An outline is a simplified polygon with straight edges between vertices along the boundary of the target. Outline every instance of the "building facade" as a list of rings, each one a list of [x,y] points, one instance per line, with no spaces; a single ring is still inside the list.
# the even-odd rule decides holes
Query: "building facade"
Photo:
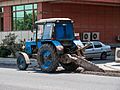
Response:
[[[88,39],[88,36],[83,37],[85,36],[83,35],[90,35],[90,41],[93,37],[93,40],[99,40],[105,43],[113,44],[117,44],[120,43],[119,39],[120,33],[120,1],[118,0],[0,0],[0,31],[8,32],[9,31],[23,31],[30,30],[35,21],[40,19],[43,18],[63,17],[67,17],[72,19],[74,22],[74,29],[76,33],[80,33],[81,39]]]

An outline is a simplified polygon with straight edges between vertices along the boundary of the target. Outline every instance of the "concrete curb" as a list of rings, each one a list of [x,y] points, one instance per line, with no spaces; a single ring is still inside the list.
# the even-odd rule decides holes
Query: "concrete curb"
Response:
[[[0,58],[0,64],[12,65],[16,65],[16,60],[18,59],[14,58]]]
[[[16,66],[17,64],[17,58],[0,58],[0,66],[5,66],[3,65],[8,66]],[[31,64],[30,67],[33,67],[38,65],[36,60],[34,59],[30,59]]]
[[[110,62],[108,63],[101,64],[97,63],[99,64],[95,64],[101,68],[106,71],[106,70],[111,71],[119,71],[120,73],[120,63],[113,62]],[[16,60],[18,59],[14,58],[0,58],[0,65],[4,66],[5,65],[11,66],[14,65],[15,67],[16,63]],[[36,66],[37,64],[36,60],[32,59],[31,60],[32,65],[29,66]]]
[[[108,63],[103,66],[105,66],[109,68],[114,69],[116,71],[120,71],[120,63],[112,62],[110,63]]]

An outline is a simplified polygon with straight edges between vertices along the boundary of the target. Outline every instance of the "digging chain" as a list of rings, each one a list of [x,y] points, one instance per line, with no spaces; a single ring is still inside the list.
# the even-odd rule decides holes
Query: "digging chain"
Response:
[[[63,57],[67,57],[67,61],[68,60],[75,63],[75,64],[80,66],[81,67],[85,69],[83,70],[91,71],[100,72],[104,72],[104,70],[98,67],[98,66],[91,62],[85,59],[86,58],[82,56],[78,56],[75,54],[67,54]]]

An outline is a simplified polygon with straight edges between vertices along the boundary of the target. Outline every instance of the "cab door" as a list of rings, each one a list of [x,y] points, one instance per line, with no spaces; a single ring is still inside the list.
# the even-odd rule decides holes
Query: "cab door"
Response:
[[[57,40],[64,39],[65,35],[63,26],[61,25],[63,24],[56,24],[55,29],[56,36],[55,34],[55,36]]]
[[[55,25],[56,39],[61,40],[73,40],[74,38],[73,25],[72,23],[67,22],[65,23],[58,23]]]

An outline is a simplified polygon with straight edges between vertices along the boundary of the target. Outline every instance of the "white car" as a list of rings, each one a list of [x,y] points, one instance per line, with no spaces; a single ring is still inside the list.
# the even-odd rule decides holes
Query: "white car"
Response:
[[[86,48],[84,53],[85,57],[89,59],[98,58],[103,59],[101,60],[107,59],[107,56],[110,55],[111,55],[111,51],[112,51],[110,46],[108,45],[106,45],[99,41],[90,41],[89,44],[90,42],[90,46],[87,48]],[[89,42],[83,42],[84,45],[88,43]]]

